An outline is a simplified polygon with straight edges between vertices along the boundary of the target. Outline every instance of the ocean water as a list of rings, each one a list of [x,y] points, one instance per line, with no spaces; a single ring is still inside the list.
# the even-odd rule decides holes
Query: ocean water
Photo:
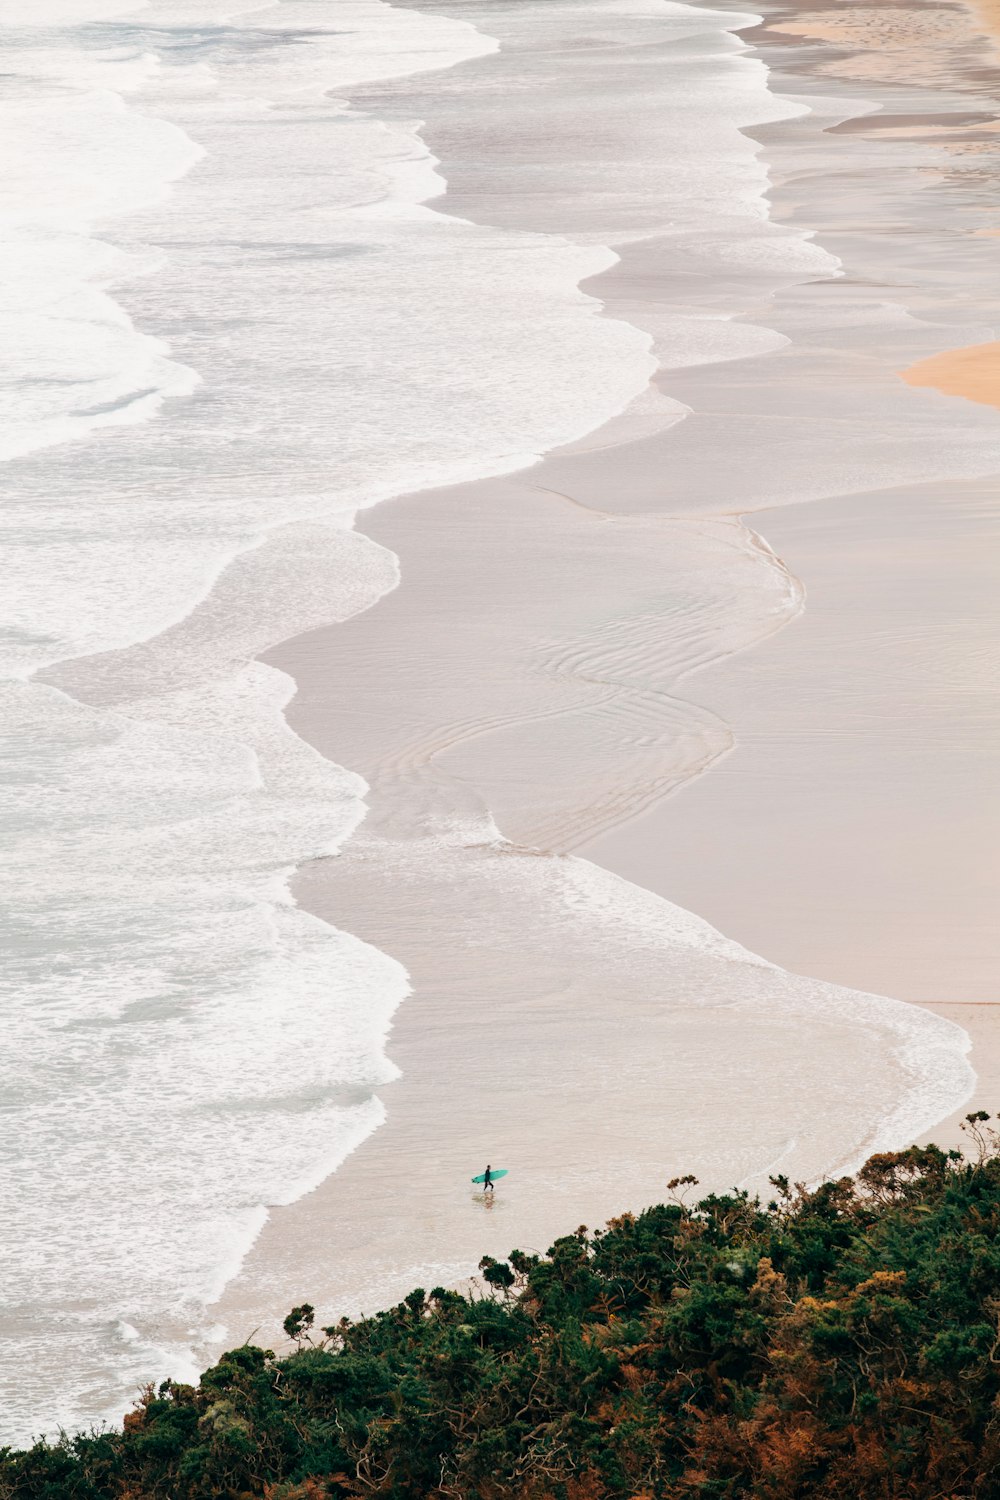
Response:
[[[117,1415],[142,1380],[193,1376],[219,1336],[208,1311],[275,1205],[292,1201],[336,1168],[384,1119],[377,1089],[394,1073],[384,1040],[408,978],[399,961],[294,905],[287,884],[297,864],[341,849],[364,819],[366,786],[351,764],[326,761],[285,725],[292,679],[254,659],[279,641],[376,607],[401,581],[396,556],[355,529],[358,512],[396,494],[516,470],[628,409],[637,430],[661,431],[685,408],[646,390],[657,364],[719,363],[781,346],[786,335],[729,321],[737,305],[706,289],[702,309],[667,307],[654,334],[607,315],[582,283],[615,265],[616,247],[671,233],[742,296],[838,271],[830,252],[766,219],[767,172],[745,128],[789,118],[805,108],[776,98],[734,32],[747,18],[658,0],[534,1],[492,5],[394,7],[379,0],[301,0],[264,4],[40,0],[27,25],[20,6],[0,5],[7,166],[0,205],[4,335],[4,558],[2,761],[7,885],[3,1168],[1,1441]],[[424,105],[460,128],[469,98],[450,86],[465,61],[502,58],[504,85],[476,102],[478,129],[510,118],[510,79],[532,97],[548,43],[587,22],[623,63],[600,74],[602,137],[592,134],[569,202],[512,126],[509,164],[448,215],[444,180],[420,132]],[[655,128],[629,171],[636,82],[624,42],[634,43]],[[520,192],[553,209],[527,228],[500,208]],[[565,675],[566,644],[555,639],[549,676]],[[344,746],[361,700],[344,692]]]
[[[473,26],[368,1],[271,5],[50,3],[3,15],[5,172],[2,199],[5,550],[3,767],[7,898],[4,1015],[3,1441],[119,1413],[140,1380],[193,1373],[202,1361],[205,1313],[267,1215],[329,1173],[383,1118],[375,1088],[393,1073],[382,1043],[407,979],[396,961],[294,907],[286,883],[297,862],[335,851],[364,815],[363,781],[303,745],[283,724],[292,681],[252,658],[277,640],[368,607],[397,583],[396,559],[352,529],[355,509],[406,488],[520,466],[548,445],[583,433],[629,402],[653,368],[646,335],[605,319],[577,284],[615,259],[603,246],[477,227],[423,206],[445,187],[414,122],[386,124],[339,93],[376,78],[447,67],[497,46]]]

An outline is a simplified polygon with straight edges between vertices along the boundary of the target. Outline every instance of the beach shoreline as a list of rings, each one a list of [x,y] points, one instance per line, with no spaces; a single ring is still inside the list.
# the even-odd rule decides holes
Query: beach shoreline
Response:
[[[390,878],[425,890],[427,933],[413,928],[419,902],[397,927],[380,892],[376,840],[399,828],[400,809],[376,782],[369,817],[351,855],[300,870],[294,890],[300,905],[405,960],[415,989],[396,1016],[387,1049],[403,1076],[383,1092],[389,1119],[320,1190],[276,1213],[215,1311],[235,1335],[265,1307],[275,1313],[283,1296],[309,1295],[331,1314],[369,1312],[403,1294],[413,1280],[455,1281],[469,1274],[481,1253],[504,1254],[515,1243],[534,1250],[582,1214],[590,1224],[661,1195],[667,1176],[695,1170],[710,1187],[726,1189],[740,1176],[740,1151],[718,1152],[717,1129],[685,1134],[675,1113],[663,1115],[661,1079],[623,1054],[644,1027],[652,1060],[676,1039],[656,1032],[663,1019],[646,998],[630,1011],[601,1015],[563,972],[545,974],[544,946],[536,950],[544,992],[501,1014],[494,995],[469,996],[476,969],[442,958],[440,943],[469,944],[481,929],[430,921],[435,904],[455,917],[451,884],[434,891],[422,841],[427,826],[409,828],[410,854]],[[412,631],[441,588],[441,577],[415,559],[421,523],[431,536],[470,494],[487,495],[488,522],[472,519],[468,536],[489,534],[501,511],[519,505],[522,523],[569,505],[607,529],[622,522],[597,507],[616,463],[624,470],[632,501],[625,507],[639,533],[663,486],[657,441],[675,425],[674,411],[630,418],[508,478],[387,502],[361,519],[364,531],[399,554],[418,614],[394,629]],[[528,808],[523,830],[512,825],[524,787],[505,788],[498,771],[486,809],[471,795],[458,845],[492,872],[515,865],[565,862],[570,849],[595,847],[565,813],[549,821],[552,845],[532,843],[540,812]],[[355,767],[345,745],[343,708],[330,715],[328,682],[338,683],[350,645],[320,630],[268,653],[267,662],[294,677],[299,689],[288,720],[307,742]],[[918,1009],[958,1023],[971,1035],[980,1079],[970,1100],[952,1077],[951,1105],[911,1119],[910,1131],[954,1145],[963,1111],[987,1098],[999,1071],[993,1007],[958,994],[935,1003],[914,994]],[[834,1116],[825,1114],[820,1071],[787,1096],[785,1115],[798,1126],[815,1109],[805,1149],[792,1131],[776,1139],[770,1168],[794,1176],[848,1170],[866,1150],[893,1143],[875,1134],[838,1155],[829,1151]],[[611,316],[662,310],[664,290],[650,275],[649,246],[638,245],[589,290],[597,291]],[[723,1095],[707,1090],[703,1102],[708,1114],[729,1104],[737,1121],[779,1053],[762,1044],[742,1077],[732,1068]],[[733,746],[721,742],[659,783],[654,802],[675,786],[708,790]],[[460,1187],[475,1152],[516,1169],[495,1202],[485,1202]],[[698,526],[719,528],[726,548],[752,535],[738,517],[698,506],[671,518],[676,538]],[[771,636],[779,649],[793,615],[787,589],[756,637],[721,652],[723,667]],[[841,1064],[863,1070],[866,1036],[823,1021],[816,1028]],[[450,767],[448,795],[468,776],[468,728],[428,752]],[[612,868],[629,877],[629,840],[645,812],[636,805],[611,810],[611,830],[629,825]],[[535,1103],[551,1070],[546,1053],[577,1076],[548,1079],[564,1106],[540,1117]],[[767,538],[781,501],[740,509]],[[463,180],[447,206],[463,213],[476,198]],[[382,651],[370,618],[361,624],[363,651]],[[590,1166],[580,1167],[578,1131],[588,1119]],[[667,371],[657,382],[673,402],[685,399]],[[509,962],[511,932],[486,959]],[[691,1062],[712,1040],[688,1035]],[[436,953],[430,970],[419,964],[422,944]],[[774,575],[782,569],[774,550],[763,564]],[[602,1071],[619,1081],[617,1096],[600,1080]],[[480,843],[471,842],[466,828],[480,819]],[[811,1154],[825,1133],[827,1161]],[[701,371],[707,384],[719,370],[711,362]],[[640,858],[640,884],[655,889]],[[705,670],[698,653],[683,671]],[[692,697],[711,706],[693,678]],[[434,816],[434,787],[422,817]],[[602,1059],[602,1069],[587,1068],[587,1055]],[[406,614],[403,595],[387,605]],[[617,837],[598,833],[596,849]],[[760,1184],[752,1169],[740,1180]],[[766,959],[782,961],[762,943]]]

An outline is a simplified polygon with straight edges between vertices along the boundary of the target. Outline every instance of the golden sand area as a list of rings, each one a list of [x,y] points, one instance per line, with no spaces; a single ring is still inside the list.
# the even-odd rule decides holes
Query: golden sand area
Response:
[[[948,351],[921,361],[901,372],[902,378],[911,386],[932,388],[948,395],[1000,408],[1000,341]]]

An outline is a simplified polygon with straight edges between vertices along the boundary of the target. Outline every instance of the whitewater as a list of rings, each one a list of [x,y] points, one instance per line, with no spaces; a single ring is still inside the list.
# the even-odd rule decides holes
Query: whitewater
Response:
[[[259,650],[307,627],[369,606],[396,583],[395,560],[351,530],[355,508],[406,488],[524,464],[542,447],[591,428],[644,385],[649,363],[641,334],[597,322],[576,284],[612,257],[534,236],[495,236],[422,207],[444,187],[414,126],[390,128],[328,93],[376,77],[444,67],[497,45],[473,28],[364,1],[331,6],[64,6],[3,18],[8,166],[3,196],[6,372],[6,634],[4,706],[10,924],[5,1031],[8,1150],[4,1237],[5,1441],[116,1410],[138,1380],[195,1372],[203,1330],[194,1318],[190,1346],[154,1347],[142,1331],[158,1318],[216,1296],[271,1206],[320,1181],[383,1117],[373,1089],[392,1074],[382,1048],[388,1020],[407,985],[398,963],[293,907],[286,877],[301,860],[335,850],[363,815],[361,778],[326,762],[283,728],[290,681],[250,661]],[[73,697],[31,675],[69,660],[118,651],[173,627],[175,646],[161,675],[106,672]],[[521,356],[524,298],[539,310],[530,381]],[[186,636],[181,623],[215,584],[212,627]],[[462,384],[461,375],[489,363],[500,379]],[[539,405],[535,374],[552,397]]]
[[[258,6],[41,0],[29,26],[12,3],[0,5],[7,171],[2,191],[5,589],[3,727],[7,968],[4,1035],[3,1442],[117,1415],[141,1381],[195,1376],[221,1336],[208,1314],[275,1206],[293,1202],[332,1173],[385,1119],[378,1089],[396,1074],[385,1039],[409,979],[399,959],[295,905],[288,884],[296,867],[346,848],[365,818],[366,781],[297,737],[284,720],[294,681],[256,658],[277,643],[371,609],[401,585],[398,557],[354,528],[358,512],[398,494],[517,471],[629,410],[630,432],[683,419],[683,408],[646,390],[658,363],[732,359],[782,343],[782,336],[718,319],[665,324],[660,339],[603,310],[579,285],[615,265],[598,203],[561,232],[477,222],[443,212],[444,180],[421,134],[422,118],[355,103],[359,89],[449,69],[499,50],[487,26],[370,0],[298,0]],[[699,108],[718,111],[697,166],[682,169],[683,140],[656,180],[617,183],[621,201],[649,201],[619,243],[670,225],[733,234],[732,220],[766,225],[765,170],[737,128],[794,115],[727,31],[747,19],[649,0],[601,0],[598,9],[688,49]],[[747,251],[795,280],[836,266],[807,236],[779,233]],[[968,1082],[959,1035],[942,1026],[934,1059],[941,1100],[959,1099]],[[725,101],[697,49],[706,31],[733,43]],[[610,909],[624,899],[617,883],[575,876],[589,903]],[[765,609],[790,618],[801,602],[787,590]],[[344,745],[361,700],[344,691]],[[695,921],[692,945],[716,943]]]

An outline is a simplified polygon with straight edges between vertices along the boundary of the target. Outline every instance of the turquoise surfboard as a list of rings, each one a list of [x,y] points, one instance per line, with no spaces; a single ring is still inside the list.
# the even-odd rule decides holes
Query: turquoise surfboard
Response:
[[[492,1169],[490,1175],[492,1182],[508,1174],[508,1169]],[[473,1183],[480,1184],[484,1183],[485,1179],[485,1173],[476,1176],[471,1179]]]

